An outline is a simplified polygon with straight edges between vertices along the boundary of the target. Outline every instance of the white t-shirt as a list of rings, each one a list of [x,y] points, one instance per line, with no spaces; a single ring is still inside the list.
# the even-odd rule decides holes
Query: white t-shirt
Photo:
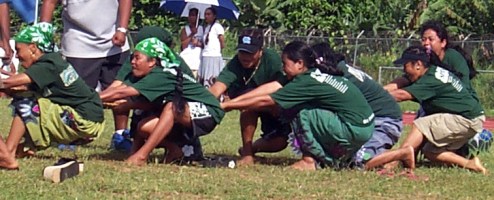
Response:
[[[63,6],[62,19],[63,23],[62,50],[62,54],[67,57],[86,58],[100,58],[114,55],[130,49],[128,40],[126,41],[124,46],[120,47],[113,44],[112,39],[117,27],[119,2],[118,0],[63,0]]]
[[[187,64],[191,70],[198,70],[200,65],[202,49],[200,47],[196,47],[190,43],[189,44],[180,54],[180,55],[184,60]],[[195,37],[200,38],[198,39],[202,40],[203,34],[203,27],[199,26],[196,35],[195,33]],[[186,35],[190,35],[191,33],[190,27],[188,25],[184,27],[186,34]]]
[[[209,25],[205,28],[203,40],[204,47],[202,52],[202,56],[211,57],[220,57],[222,56],[220,42],[218,37],[221,35],[224,35],[224,29],[221,24],[215,22],[212,26],[210,25]],[[209,41],[207,45],[206,43],[206,37],[208,37]]]

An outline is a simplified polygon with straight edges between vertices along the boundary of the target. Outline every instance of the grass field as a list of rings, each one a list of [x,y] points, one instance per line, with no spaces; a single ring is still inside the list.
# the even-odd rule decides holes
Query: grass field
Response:
[[[350,170],[337,171],[330,169],[326,169],[314,172],[301,172],[285,168],[296,159],[288,150],[274,154],[261,154],[263,162],[254,166],[233,169],[223,168],[204,168],[197,166],[182,166],[158,164],[164,150],[156,150],[146,167],[131,167],[122,162],[126,155],[107,150],[113,127],[110,113],[106,112],[108,118],[106,131],[98,140],[86,146],[78,147],[77,154],[85,164],[85,173],[57,185],[42,179],[41,173],[44,167],[53,163],[61,156],[71,155],[68,151],[63,152],[53,148],[39,152],[36,157],[20,159],[20,171],[14,172],[0,170],[0,199],[494,199],[493,175],[485,176],[457,168],[439,168],[419,167],[416,174],[429,176],[429,181],[411,181],[402,177],[388,178],[379,176],[375,173]],[[202,138],[204,149],[207,156],[220,155],[230,157],[237,157],[236,151],[241,142],[238,124],[238,113],[230,112],[225,118],[220,126],[212,133]],[[0,101],[0,132],[5,137],[9,130],[11,118],[7,106],[9,100],[4,99]],[[494,158],[491,154],[480,156],[486,167],[492,171],[494,170]]]

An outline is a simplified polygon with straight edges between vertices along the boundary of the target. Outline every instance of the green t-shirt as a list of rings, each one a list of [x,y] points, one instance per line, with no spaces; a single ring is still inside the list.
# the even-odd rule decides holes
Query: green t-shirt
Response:
[[[265,83],[269,82],[274,81],[283,76],[281,57],[274,51],[270,49],[264,49],[260,62],[259,66],[255,69],[247,69],[242,66],[239,60],[237,55],[229,62],[221,72],[217,78],[217,80],[223,83],[227,86],[230,97],[233,98],[240,95],[249,89],[255,88]]]
[[[345,77],[356,86],[362,93],[366,99],[373,111],[376,117],[388,117],[396,119],[401,119],[402,115],[401,110],[398,104],[392,96],[379,84],[375,81],[367,74],[360,70],[348,65],[343,61],[337,64],[337,68],[343,71]]]
[[[115,78],[117,80],[123,81],[127,78],[125,76],[129,75],[129,74],[132,70],[132,66],[130,60],[132,58],[129,58],[122,66],[118,72]],[[180,62],[179,68],[180,67],[181,68],[183,73],[193,77],[193,73],[190,69],[188,65],[186,63],[180,56],[175,53],[174,53],[177,58]]]
[[[423,76],[413,83],[403,89],[412,94],[416,101],[420,103],[425,111],[428,115],[438,113],[448,113],[457,114],[470,119],[477,117],[484,114],[483,108],[480,104],[467,90],[462,82],[455,75],[443,68],[434,66],[431,66]]]
[[[144,97],[150,102],[161,104],[166,101],[171,101],[173,98],[175,90],[177,72],[175,68],[170,68],[154,67],[149,74],[141,78],[134,77],[130,71],[123,83],[136,89]],[[192,76],[183,73],[183,96],[187,102],[199,102],[204,103],[207,107],[209,112],[218,124],[224,116],[224,112],[221,108],[219,102],[208,90],[198,83],[196,81]]]
[[[471,85],[471,82],[469,77],[470,73],[468,65],[465,59],[462,55],[462,54],[455,50],[450,48],[447,48],[443,59],[442,62],[450,66],[463,75],[461,79],[461,80],[466,88],[474,97],[474,98],[478,99],[476,92]]]
[[[33,82],[32,88],[43,97],[48,99],[54,103],[69,106],[73,108],[83,117],[87,120],[97,122],[101,122],[104,120],[103,113],[103,108],[98,93],[85,84],[71,65],[63,59],[60,53],[46,53],[40,59],[24,72],[27,74]]]
[[[373,122],[374,115],[369,105],[362,94],[356,86],[343,77],[329,75],[321,72],[317,69],[310,69],[304,73],[297,76],[282,88],[271,95],[274,101],[284,110],[293,109],[297,111],[304,108],[317,108],[329,110],[335,113],[344,121],[359,127],[367,126]]]

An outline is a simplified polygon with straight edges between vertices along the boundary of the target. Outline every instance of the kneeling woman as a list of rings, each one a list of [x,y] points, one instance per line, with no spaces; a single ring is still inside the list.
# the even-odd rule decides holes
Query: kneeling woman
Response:
[[[482,165],[477,157],[466,159],[455,152],[462,147],[465,143],[477,133],[482,131],[483,123],[485,120],[484,112],[479,102],[471,95],[467,85],[463,84],[456,74],[459,74],[454,69],[437,61],[437,56],[432,52],[429,53],[425,47],[417,46],[419,47],[410,47],[405,50],[401,58],[395,61],[395,64],[403,64],[407,79],[413,84],[406,87],[389,92],[398,101],[412,100],[420,103],[425,111],[428,115],[415,120],[411,131],[406,138],[399,149],[383,153],[367,163],[367,168],[369,169],[394,161],[400,160],[404,162],[408,168],[415,169],[415,153],[424,140],[426,144],[422,150],[426,158],[434,162],[438,162],[443,164],[460,166],[481,173],[486,173],[486,169]]]
[[[14,157],[21,138],[25,135],[26,140],[25,144],[32,148],[41,149],[49,147],[52,142],[67,144],[81,139],[96,138],[101,134],[104,128],[103,109],[98,95],[94,90],[89,88],[78,75],[72,66],[63,59],[60,53],[54,52],[53,35],[53,28],[51,24],[41,23],[24,29],[15,36],[17,54],[25,72],[1,80],[4,87],[8,90],[14,88],[23,88],[29,90],[29,95],[14,95],[12,103],[15,113],[6,145],[0,139],[0,168],[16,168],[17,164]]]
[[[239,101],[226,102],[221,105],[225,110],[238,109],[251,109],[264,110],[281,109],[282,117],[290,121],[295,137],[295,144],[299,144],[303,155],[301,160],[292,165],[293,168],[303,170],[315,170],[318,162],[321,166],[344,167],[348,165],[352,157],[366,141],[370,138],[374,128],[374,115],[365,98],[357,87],[341,76],[342,72],[316,63],[316,57],[314,52],[306,43],[296,41],[289,44],[283,49],[282,56],[283,66],[288,82],[281,88],[271,95],[263,95]]]
[[[132,72],[126,76],[123,87],[119,87],[101,94],[103,101],[108,102],[114,102],[129,97],[143,96],[148,103],[153,105],[161,112],[156,115],[148,117],[139,122],[137,134],[134,139],[131,156],[127,160],[128,164],[145,165],[151,151],[158,146],[164,146],[168,153],[166,161],[171,161],[194,152],[191,146],[183,146],[181,150],[176,143],[185,139],[189,141],[196,140],[200,136],[210,133],[220,122],[224,115],[224,111],[220,107],[219,101],[206,89],[195,81],[194,77],[181,73],[180,62],[172,51],[159,39],[154,37],[143,40],[137,44],[131,61]]]

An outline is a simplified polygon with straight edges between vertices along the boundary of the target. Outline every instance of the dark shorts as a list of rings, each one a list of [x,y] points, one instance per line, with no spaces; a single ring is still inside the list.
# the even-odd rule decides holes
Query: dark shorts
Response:
[[[279,118],[275,117],[270,113],[266,112],[261,112],[263,113],[260,113],[261,126],[261,130],[262,132],[261,137],[266,140],[269,140],[273,138],[280,137],[288,137],[289,133],[291,132],[291,128],[289,123],[282,122]]]
[[[184,154],[184,160],[199,160],[203,159],[203,155],[202,146],[199,137],[210,133],[213,131],[217,124],[211,115],[207,117],[192,118],[192,128],[186,128],[178,124],[174,125],[170,133],[166,138],[166,140],[175,144],[181,148]],[[131,138],[136,134],[138,124],[141,120],[151,116],[159,117],[161,113],[161,109],[150,111],[136,110],[133,111],[130,130]],[[197,102],[189,102],[189,107],[191,107],[191,104],[197,104]],[[188,109],[192,112],[194,112],[193,109]],[[193,116],[193,113],[190,114]]]
[[[119,70],[123,64],[128,58],[130,54],[129,50],[118,54],[101,58],[81,58],[67,57],[66,60],[72,65],[79,75],[86,83],[86,84],[92,88],[96,88],[99,81],[103,90],[109,86],[114,80]]]

